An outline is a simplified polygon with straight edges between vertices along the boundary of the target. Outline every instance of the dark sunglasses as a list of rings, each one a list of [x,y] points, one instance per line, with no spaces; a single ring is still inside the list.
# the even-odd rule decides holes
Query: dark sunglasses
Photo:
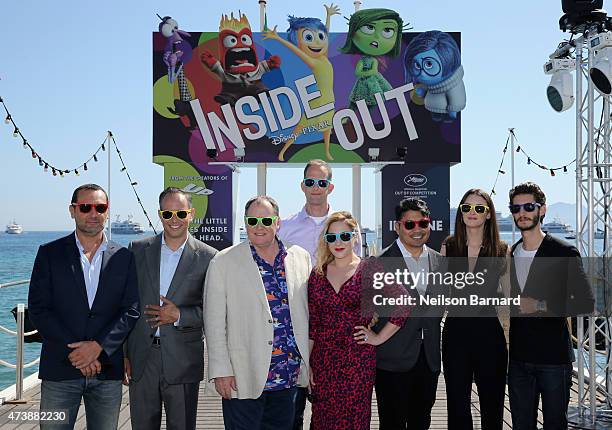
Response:
[[[317,184],[319,188],[327,188],[329,185],[330,181],[326,179],[322,179],[304,178],[303,181],[305,187],[310,188]]]
[[[248,226],[254,227],[259,223],[266,227],[270,227],[277,220],[278,216],[265,217],[261,217],[246,216],[245,221]]]
[[[409,220],[405,221],[403,224],[406,230],[411,230],[415,228],[417,224],[420,228],[424,229],[428,227],[430,223],[430,219],[428,218],[421,218],[423,219],[417,221]]]
[[[541,207],[541,204],[540,204],[536,202],[529,202],[531,203],[519,204],[511,204],[508,206],[509,210],[512,214],[516,214],[520,212],[521,208],[522,208],[527,212],[533,212],[537,207]]]
[[[346,232],[334,233],[325,233],[324,238],[327,243],[333,243],[337,241],[338,239],[344,242],[349,242],[353,237],[356,233],[357,232],[351,231],[344,231]]]
[[[105,203],[106,204],[99,204],[77,203],[72,203],[71,205],[74,207],[78,208],[81,213],[89,213],[93,207],[99,214],[107,213],[106,212],[108,209],[109,205]]]
[[[178,219],[185,219],[191,211],[189,210],[159,210],[159,213],[161,217],[165,220],[170,220],[174,214]]]
[[[463,213],[469,213],[472,209],[477,213],[481,214],[486,212],[490,210],[490,209],[487,205],[477,204],[469,204],[465,203],[460,205],[460,208]]]

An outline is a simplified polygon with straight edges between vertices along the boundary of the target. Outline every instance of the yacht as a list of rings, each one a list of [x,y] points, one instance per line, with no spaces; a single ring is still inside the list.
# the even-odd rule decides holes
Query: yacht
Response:
[[[515,224],[512,216],[502,217],[500,212],[496,212],[496,216],[497,220],[498,228],[500,232],[510,232],[512,231]]]
[[[19,234],[23,233],[23,228],[22,226],[18,224],[13,220],[13,222],[8,224],[6,227],[5,232],[8,234]]]
[[[563,223],[558,219],[554,219],[553,221],[546,223],[542,225],[542,230],[549,233],[554,234],[565,234],[569,235],[573,234],[573,230],[570,224]]]
[[[120,221],[120,215],[117,215],[117,220],[111,223],[111,234],[141,234],[145,231],[141,224],[132,220],[132,216],[128,214],[127,220]]]

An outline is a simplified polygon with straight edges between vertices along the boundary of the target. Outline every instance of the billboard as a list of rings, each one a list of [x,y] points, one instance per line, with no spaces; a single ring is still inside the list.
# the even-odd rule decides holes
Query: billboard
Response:
[[[267,31],[253,32],[247,16],[241,13],[220,16],[219,32],[184,32],[171,17],[164,17],[153,37],[153,156],[173,156],[188,163],[231,162],[303,163],[315,157],[336,163],[362,163],[403,159],[412,163],[459,163],[461,152],[461,112],[466,103],[460,54],[461,33],[425,32],[403,32],[404,24],[398,13],[388,9],[364,9],[351,15],[347,32],[331,32],[345,26],[336,7],[321,7],[321,18],[298,18],[290,16],[287,23],[277,23],[288,31],[282,33],[271,22]]]

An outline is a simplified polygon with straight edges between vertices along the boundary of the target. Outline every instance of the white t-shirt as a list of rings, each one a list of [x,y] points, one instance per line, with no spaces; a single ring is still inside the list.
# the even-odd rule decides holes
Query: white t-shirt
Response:
[[[525,250],[522,243],[516,247],[513,254],[514,258],[514,262],[516,273],[517,278],[521,292],[525,291],[524,290],[525,286],[527,280],[531,265],[536,254],[538,249],[530,251]]]

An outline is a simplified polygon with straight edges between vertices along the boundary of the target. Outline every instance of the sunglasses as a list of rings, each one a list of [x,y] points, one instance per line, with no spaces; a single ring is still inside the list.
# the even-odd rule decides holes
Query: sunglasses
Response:
[[[270,227],[278,218],[278,216],[265,217],[261,217],[245,216],[245,221],[248,226],[253,227],[257,226],[258,223],[260,223],[265,227]]]
[[[356,233],[357,232],[351,231],[344,231],[346,232],[334,233],[326,233],[324,236],[325,241],[328,243],[333,243],[337,241],[337,240],[341,240],[343,242],[349,242],[353,237]]]
[[[430,219],[428,218],[421,218],[423,219],[417,221],[409,220],[405,221],[403,224],[406,230],[410,230],[414,229],[417,224],[420,228],[424,229],[428,227],[430,223]]]
[[[477,213],[481,214],[486,212],[490,210],[489,206],[480,204],[469,204],[465,203],[460,205],[460,208],[463,213],[468,213],[472,210],[473,210]]]
[[[158,211],[161,217],[165,220],[170,220],[174,214],[178,219],[185,219],[191,211],[189,210],[160,210]]]
[[[529,202],[531,203],[519,204],[511,204],[508,206],[509,210],[512,214],[516,214],[520,212],[521,208],[522,208],[527,212],[533,212],[536,208],[537,207],[541,207],[541,204],[534,202]]]
[[[72,203],[71,206],[76,207],[78,208],[81,213],[89,213],[93,207],[99,214],[101,214],[105,213],[108,209],[109,205],[105,203],[103,204],[98,204],[78,203]]]
[[[326,188],[330,185],[328,184],[332,181],[326,179],[322,179],[304,178],[303,181],[305,187],[310,188],[317,184],[319,188]]]

